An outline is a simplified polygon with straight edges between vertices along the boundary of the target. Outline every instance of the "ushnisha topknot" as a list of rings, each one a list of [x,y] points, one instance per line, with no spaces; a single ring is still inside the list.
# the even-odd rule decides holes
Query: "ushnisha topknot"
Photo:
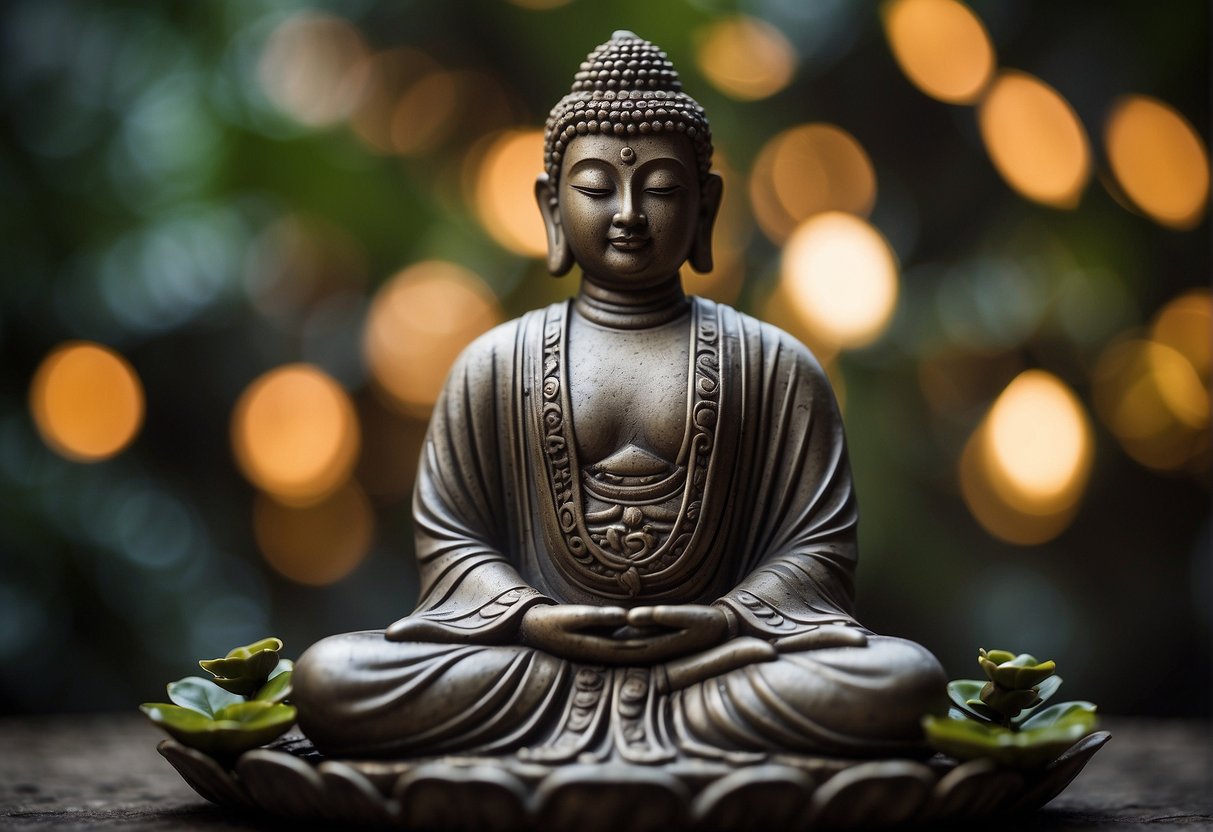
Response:
[[[664,51],[629,31],[615,31],[609,41],[595,48],[582,63],[569,93],[553,107],[545,125],[545,168],[554,189],[558,183],[563,153],[575,136],[588,134],[641,135],[666,132],[684,133],[692,143],[698,161],[700,181],[704,181],[710,171],[712,152],[710,130],[703,108],[684,92],[677,72]]]

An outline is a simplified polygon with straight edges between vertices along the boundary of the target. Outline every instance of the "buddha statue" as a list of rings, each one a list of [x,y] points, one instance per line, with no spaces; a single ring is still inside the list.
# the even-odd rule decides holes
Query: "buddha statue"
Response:
[[[327,756],[400,758],[445,755],[516,755],[533,762],[605,760],[658,764],[688,758],[746,761],[775,751],[867,758],[913,751],[921,741],[919,717],[943,706],[944,675],[936,659],[921,645],[868,631],[853,617],[857,511],[840,415],[826,376],[809,350],[787,334],[724,305],[685,295],[679,269],[712,270],[711,234],[722,192],[704,112],[685,92],[665,53],[630,32],[619,32],[589,55],[547,121],[545,164],[534,189],[547,231],[549,270],[557,276],[580,267],[578,296],[522,316],[480,337],[457,359],[434,411],[423,448],[413,502],[421,594],[416,610],[383,630],[336,635],[316,643],[297,662],[294,697],[302,730]]]

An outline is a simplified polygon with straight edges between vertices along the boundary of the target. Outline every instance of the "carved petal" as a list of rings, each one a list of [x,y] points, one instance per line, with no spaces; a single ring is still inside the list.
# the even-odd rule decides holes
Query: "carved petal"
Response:
[[[981,758],[964,763],[943,776],[933,790],[930,800],[920,819],[934,821],[981,817],[992,814],[1015,797],[1023,786],[1023,777],[1018,772],[999,767],[991,758]]]
[[[796,829],[803,827],[808,800],[814,789],[813,781],[803,773],[789,766],[759,765],[740,769],[712,783],[695,798],[692,808],[694,823],[698,828],[761,832]]]
[[[893,826],[913,818],[926,801],[936,779],[925,765],[907,761],[890,761],[861,764],[837,774],[818,788],[810,802],[810,828],[841,828]]]
[[[404,825],[410,829],[443,830],[482,830],[488,832],[529,828],[525,788],[517,777],[497,767],[485,766],[456,766],[441,762],[422,765],[402,776],[394,791]]]
[[[300,818],[334,818],[326,799],[324,785],[321,777],[312,765],[286,753],[264,750],[255,750],[243,754],[238,761],[236,770],[256,804],[269,813]]]
[[[331,816],[338,818],[343,822],[371,826],[383,826],[399,822],[400,808],[398,801],[384,796],[366,776],[352,766],[336,761],[327,761],[317,766],[324,784],[326,800],[330,807]]]
[[[1108,731],[1098,731],[1085,737],[1047,766],[1041,779],[1031,785],[1028,790],[1013,807],[1014,811],[1028,811],[1042,807],[1062,792],[1081,771],[1099,749],[1112,737]]]
[[[685,786],[673,775],[656,768],[605,764],[568,766],[554,772],[540,785],[535,798],[537,818],[535,829],[574,829],[580,832],[666,832],[686,826],[689,797]]]
[[[218,805],[230,808],[239,808],[251,805],[249,797],[239,783],[223,768],[213,758],[168,739],[158,743],[157,749],[199,795]]]

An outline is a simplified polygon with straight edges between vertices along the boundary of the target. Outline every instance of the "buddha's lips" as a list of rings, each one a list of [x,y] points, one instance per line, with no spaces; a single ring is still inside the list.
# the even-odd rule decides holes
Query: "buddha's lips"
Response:
[[[622,236],[608,238],[609,244],[618,250],[627,251],[634,251],[645,247],[650,243],[651,238],[644,236]]]

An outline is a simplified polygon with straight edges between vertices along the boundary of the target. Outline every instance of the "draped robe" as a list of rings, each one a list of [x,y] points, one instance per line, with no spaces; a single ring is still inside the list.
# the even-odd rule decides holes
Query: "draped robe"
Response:
[[[567,368],[569,301],[536,310],[479,338],[457,360],[436,407],[422,453],[413,506],[422,595],[413,615],[441,626],[441,643],[393,642],[378,630],[335,636],[314,645],[297,664],[294,696],[304,731],[326,753],[348,755],[492,754],[519,751],[533,759],[556,761],[613,756],[639,762],[781,750],[865,756],[907,748],[917,740],[919,716],[936,705],[943,689],[943,674],[932,654],[912,642],[870,634],[853,617],[857,513],[839,411],[824,373],[807,349],[785,333],[723,305],[692,298],[686,432],[673,473],[657,482],[596,481],[577,456]],[[578,664],[519,643],[519,621],[527,609],[541,603],[636,605],[691,603],[724,605],[742,635],[775,640],[810,632],[823,624],[861,628],[868,646],[793,651],[672,691],[660,690],[651,667]]]

